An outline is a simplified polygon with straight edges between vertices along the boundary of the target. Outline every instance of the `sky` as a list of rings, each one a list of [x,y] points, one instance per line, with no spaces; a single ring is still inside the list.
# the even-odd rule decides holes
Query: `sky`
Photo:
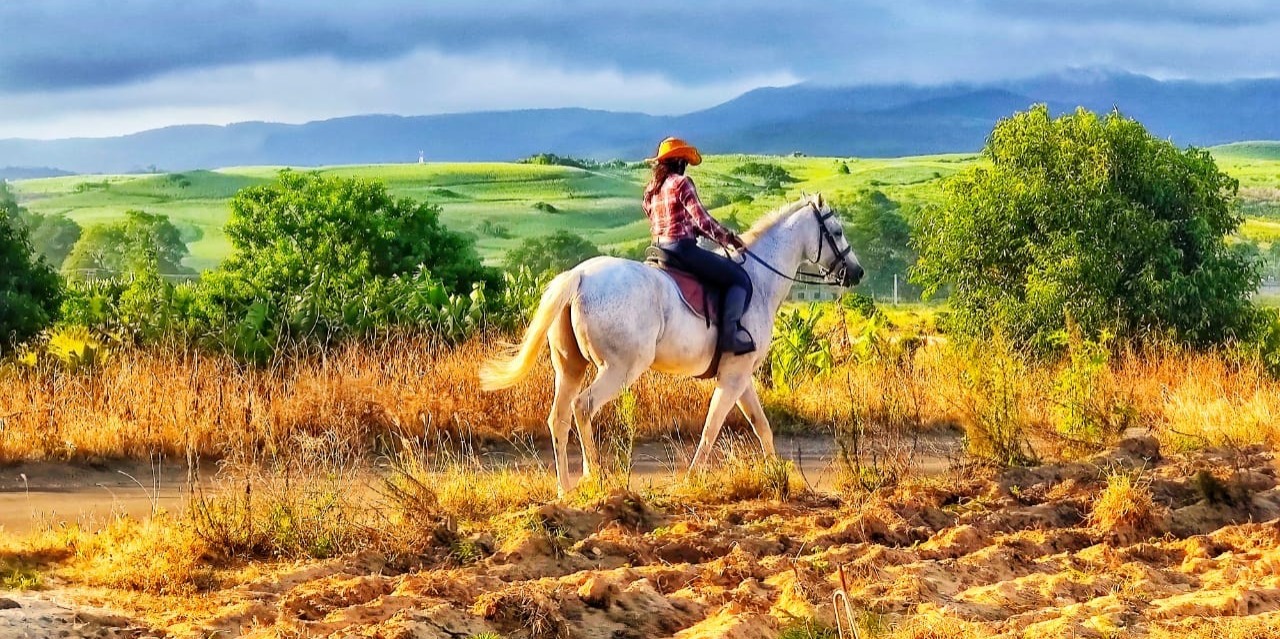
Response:
[[[425,114],[567,106],[664,114],[686,113],[713,106],[754,88],[807,82],[828,85],[985,82],[1078,68],[1123,70],[1158,77],[1210,81],[1280,75],[1280,3],[1273,0],[1072,0],[712,0],[708,1],[506,0],[499,2],[427,0],[4,0],[0,2],[0,137],[50,138],[108,136],[185,123],[221,124],[259,120],[295,123],[361,113]]]

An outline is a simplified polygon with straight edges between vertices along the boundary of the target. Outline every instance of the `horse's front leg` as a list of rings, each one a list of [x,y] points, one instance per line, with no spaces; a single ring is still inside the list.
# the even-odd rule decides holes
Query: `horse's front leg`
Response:
[[[745,390],[750,385],[751,377],[748,373],[728,376],[722,375],[713,394],[701,437],[690,466],[691,472],[704,466],[715,444],[725,419]]]
[[[754,383],[748,383],[738,402],[738,406],[752,427],[760,442],[763,451],[766,456],[772,456],[776,454],[771,428],[754,385]]]

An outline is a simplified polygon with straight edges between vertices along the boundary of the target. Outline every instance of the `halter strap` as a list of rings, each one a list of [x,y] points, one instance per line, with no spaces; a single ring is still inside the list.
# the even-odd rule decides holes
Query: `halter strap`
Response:
[[[833,211],[821,215],[816,206],[811,203],[807,205],[812,209],[819,226],[818,256],[815,263],[820,262],[824,244],[829,244],[833,252],[841,260],[851,252],[852,246],[847,246],[844,250],[837,249],[833,235],[826,225],[826,221],[834,216]],[[779,276],[796,283],[816,285],[841,286],[840,282],[831,280],[830,276],[836,269],[818,266],[823,269],[819,279],[801,279],[783,273],[753,252],[749,249],[744,247],[741,251],[762,265],[768,270]]]

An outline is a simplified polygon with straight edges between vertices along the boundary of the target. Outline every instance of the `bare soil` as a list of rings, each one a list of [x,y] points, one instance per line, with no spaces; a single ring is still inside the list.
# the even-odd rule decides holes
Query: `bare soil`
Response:
[[[265,566],[261,576],[229,589],[206,593],[186,607],[99,591],[62,589],[57,597],[114,610],[111,622],[65,636],[114,636],[118,632],[189,637],[410,637],[459,639],[490,631],[505,637],[627,638],[632,637],[773,637],[803,620],[834,624],[833,598],[843,565],[850,602],[865,636],[954,637],[1097,637],[1192,636],[1210,629],[1235,628],[1243,636],[1273,636],[1280,624],[1280,491],[1272,452],[1256,449],[1162,455],[1151,438],[1133,437],[1114,450],[1086,460],[996,472],[976,470],[908,482],[890,490],[838,497],[817,491],[788,502],[745,502],[726,505],[648,502],[637,494],[619,491],[586,508],[553,503],[516,515],[536,523],[502,540],[480,534],[466,541],[475,555],[400,573],[394,559],[369,552],[328,561]],[[1100,526],[1094,509],[1111,473],[1130,472],[1155,505],[1118,525]]]

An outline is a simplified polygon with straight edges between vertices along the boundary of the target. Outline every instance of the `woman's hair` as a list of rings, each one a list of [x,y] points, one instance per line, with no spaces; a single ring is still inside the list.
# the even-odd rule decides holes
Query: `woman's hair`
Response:
[[[652,178],[645,190],[643,198],[646,203],[661,189],[663,184],[670,175],[674,173],[680,173],[677,169],[677,163],[685,161],[681,159],[671,159],[654,163]]]

